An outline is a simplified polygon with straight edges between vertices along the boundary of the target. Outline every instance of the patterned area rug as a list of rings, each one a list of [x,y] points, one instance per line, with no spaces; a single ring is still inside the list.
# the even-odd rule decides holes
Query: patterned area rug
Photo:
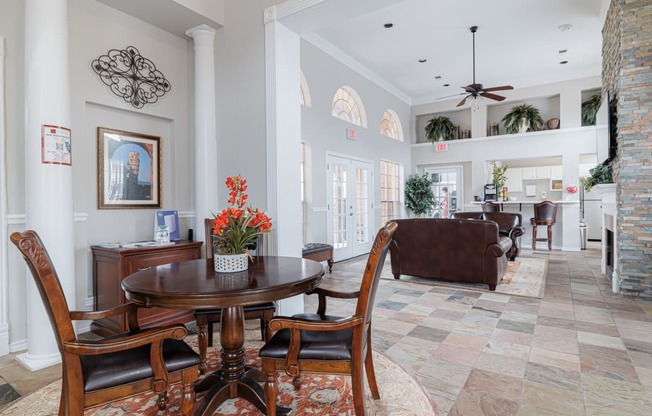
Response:
[[[374,352],[375,368],[381,397],[380,401],[373,400],[367,388],[366,395],[366,404],[369,415],[386,416],[441,416],[441,414],[419,383],[409,375],[398,365],[382,354]],[[294,408],[290,414],[295,416],[310,415],[354,415],[350,377],[331,375],[305,374],[301,389],[296,393],[291,383],[292,379],[279,373],[279,405]],[[180,388],[176,386],[169,391],[170,402],[165,412],[158,412],[155,395],[147,393],[87,410],[84,416],[126,416],[130,415],[165,416],[179,415]],[[4,411],[2,415],[23,416],[48,416],[57,414],[61,385],[59,380],[21,399]],[[215,413],[215,415],[262,415],[254,406],[243,400],[227,400]],[[247,364],[259,366],[258,350],[262,345],[259,331],[247,331]],[[219,362],[219,347],[209,348],[209,371],[215,370]],[[188,344],[196,348],[196,335],[187,337]]]
[[[512,262],[508,262],[508,269],[505,275],[501,281],[497,286],[495,293],[499,293],[529,297],[542,298],[544,293],[548,259],[526,258],[517,258],[517,260]],[[404,275],[401,275],[400,281],[464,289],[485,291],[489,292],[488,285],[484,284],[476,283],[452,282],[448,281]],[[381,279],[396,281],[391,273],[391,265],[386,263]]]

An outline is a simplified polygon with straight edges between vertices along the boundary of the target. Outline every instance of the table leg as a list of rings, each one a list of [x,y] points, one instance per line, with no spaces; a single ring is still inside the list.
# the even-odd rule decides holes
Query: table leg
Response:
[[[222,309],[220,337],[222,349],[221,354],[221,369],[204,377],[201,381],[197,383],[195,389],[196,393],[206,392],[195,412],[195,416],[206,415],[212,415],[225,400],[236,398],[241,398],[250,402],[263,413],[266,414],[264,390],[258,382],[264,379],[264,375],[257,369],[245,367],[244,328],[244,312],[242,306],[226,308]],[[276,413],[288,413],[290,409],[284,408],[279,408]]]

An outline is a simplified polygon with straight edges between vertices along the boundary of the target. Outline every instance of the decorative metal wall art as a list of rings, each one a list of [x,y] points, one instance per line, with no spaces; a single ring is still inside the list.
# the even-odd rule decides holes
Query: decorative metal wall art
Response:
[[[134,46],[128,46],[125,50],[112,49],[92,62],[91,67],[99,76],[101,81],[111,88],[112,92],[138,109],[142,108],[145,104],[154,103],[167,92],[171,90],[171,84],[157,68],[152,61],[142,56]]]

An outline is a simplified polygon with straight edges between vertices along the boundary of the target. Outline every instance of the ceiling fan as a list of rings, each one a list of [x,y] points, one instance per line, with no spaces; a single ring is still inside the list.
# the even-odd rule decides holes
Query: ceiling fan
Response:
[[[498,101],[503,101],[505,97],[492,93],[493,91],[510,90],[514,88],[508,85],[488,88],[483,88],[483,84],[476,83],[475,76],[475,34],[479,26],[471,26],[470,30],[473,36],[473,83],[462,88],[467,92],[459,94],[461,95],[467,93],[469,94],[461,100],[457,105],[457,108],[465,104],[466,100],[470,97],[477,98],[477,95]]]

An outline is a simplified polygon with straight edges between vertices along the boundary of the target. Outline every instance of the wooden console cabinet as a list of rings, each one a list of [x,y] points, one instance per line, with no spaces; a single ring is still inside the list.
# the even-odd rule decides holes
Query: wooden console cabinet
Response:
[[[120,284],[124,278],[137,271],[149,267],[201,258],[202,242],[192,242],[183,241],[165,246],[160,246],[125,248],[109,248],[98,245],[91,247],[93,255],[93,282],[94,310],[102,310],[111,308],[126,302],[125,295]],[[138,320],[141,328],[176,323],[184,323],[193,320],[193,311],[186,311],[158,308],[141,308],[138,313]],[[127,331],[126,321],[121,317],[97,320],[92,322],[91,331],[104,336],[108,336]]]

